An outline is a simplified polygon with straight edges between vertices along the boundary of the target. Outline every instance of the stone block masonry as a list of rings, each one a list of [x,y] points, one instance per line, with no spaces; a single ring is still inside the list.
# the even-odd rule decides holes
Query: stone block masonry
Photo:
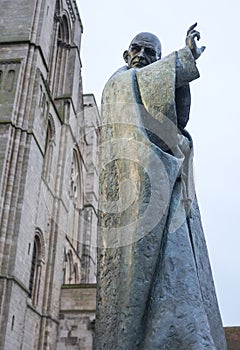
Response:
[[[89,347],[92,341],[92,332],[86,326],[89,320],[94,318],[94,307],[88,308],[88,300],[83,298],[86,308],[79,313],[80,333],[76,331],[76,310],[64,309],[65,300],[72,304],[81,299],[84,294],[86,283],[96,283],[96,254],[95,249],[98,194],[98,177],[96,150],[99,117],[93,95],[84,98],[82,89],[80,49],[82,30],[82,25],[75,0],[32,0],[7,1],[1,0],[0,70],[0,278],[0,349],[56,349],[60,343],[62,349],[81,345]],[[62,307],[71,326],[62,343]],[[84,99],[89,100],[94,107],[91,113],[86,111]],[[92,135],[91,143],[84,137],[90,130]],[[68,286],[74,289],[72,294],[65,296]],[[94,302],[94,292],[89,291],[89,298]],[[82,288],[73,288],[80,283]]]

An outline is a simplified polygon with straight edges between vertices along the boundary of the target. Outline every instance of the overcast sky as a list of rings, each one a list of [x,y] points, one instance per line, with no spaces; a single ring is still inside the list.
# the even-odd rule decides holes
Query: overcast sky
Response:
[[[240,242],[239,225],[240,213],[239,209],[240,193],[239,185],[240,177],[239,137],[240,129],[239,85],[240,79],[240,66],[239,21],[240,5],[239,0],[202,0],[194,2],[189,0],[149,0],[145,1],[125,0],[118,1],[108,0],[78,0],[80,14],[84,29],[81,52],[84,93],[94,93],[99,104],[102,89],[111,74],[124,64],[122,56],[123,51],[128,48],[130,41],[138,32],[145,31],[153,32],[161,39],[163,50],[163,56],[184,46],[186,31],[191,24],[198,22],[198,28],[201,33],[201,40],[199,44],[208,47],[197,63],[202,77],[191,84],[192,102],[190,121],[187,128],[193,137],[195,150],[195,174],[197,190],[205,233],[223,322],[225,326],[240,325]]]

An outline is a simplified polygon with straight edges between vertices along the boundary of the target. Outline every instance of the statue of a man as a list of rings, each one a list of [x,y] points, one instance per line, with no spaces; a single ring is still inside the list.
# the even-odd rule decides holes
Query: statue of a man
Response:
[[[195,41],[201,39],[195,23],[187,32],[186,44],[184,48],[161,59],[161,44],[158,38],[150,33],[140,33],[132,41],[128,49],[123,55],[127,65],[116,72],[108,81],[103,92],[102,103],[102,122],[100,148],[100,193],[98,247],[97,304],[95,348],[101,350],[167,349],[176,350],[227,349],[215,292],[194,186],[192,171],[192,158],[193,150],[191,138],[185,127],[189,118],[190,102],[189,82],[200,77],[195,62],[206,48],[198,48]]]

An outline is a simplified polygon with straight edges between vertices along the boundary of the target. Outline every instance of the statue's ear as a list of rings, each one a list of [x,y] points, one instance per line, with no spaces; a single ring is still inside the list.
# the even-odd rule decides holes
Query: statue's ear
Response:
[[[123,57],[126,63],[128,63],[128,50],[125,50],[123,54]]]

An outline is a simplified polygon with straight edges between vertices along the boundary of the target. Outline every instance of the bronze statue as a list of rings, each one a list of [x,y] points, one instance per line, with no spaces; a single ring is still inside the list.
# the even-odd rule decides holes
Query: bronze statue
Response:
[[[201,39],[195,24],[188,29],[185,48],[161,59],[161,44],[158,38],[150,33],[140,33],[132,41],[128,49],[123,54],[127,66],[120,68],[108,81],[103,92],[102,103],[102,121],[100,147],[100,195],[98,244],[97,305],[95,349],[123,350],[146,349],[192,350],[209,349],[227,349],[215,292],[194,186],[192,167],[193,148],[191,137],[185,128],[189,119],[190,103],[190,94],[189,83],[200,76],[195,63],[206,47],[198,48],[195,41]]]

